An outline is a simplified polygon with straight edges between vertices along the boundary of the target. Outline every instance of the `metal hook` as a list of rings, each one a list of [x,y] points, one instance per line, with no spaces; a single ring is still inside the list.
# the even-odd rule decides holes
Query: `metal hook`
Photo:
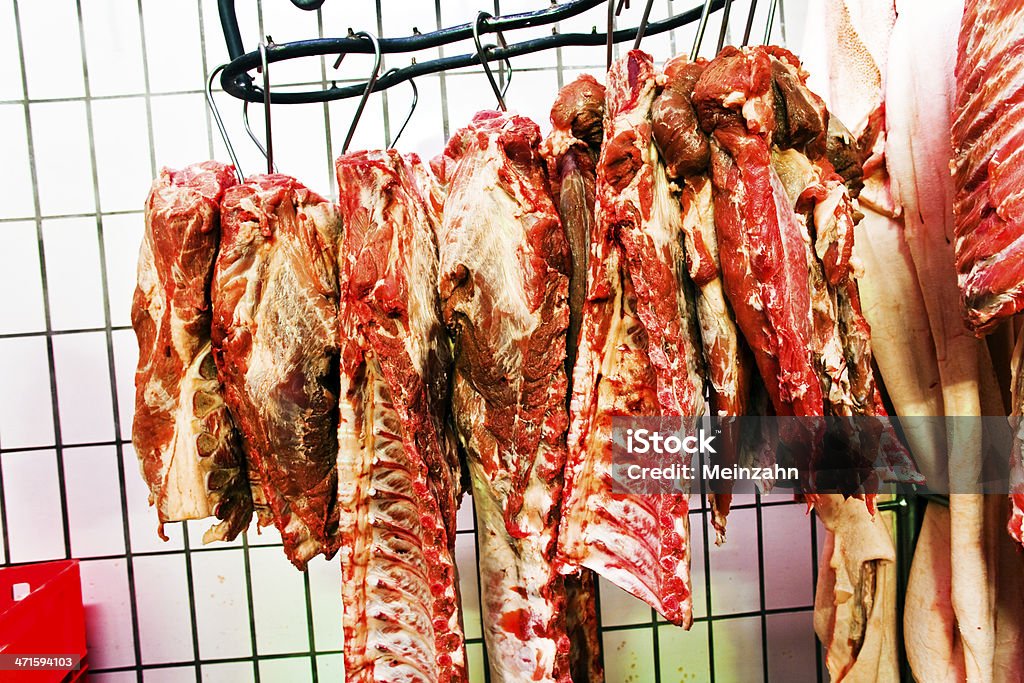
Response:
[[[267,52],[267,43],[273,42],[268,35],[266,41],[259,44],[259,50],[263,80],[263,99],[265,122],[265,133],[266,147],[265,154],[267,162],[267,173],[274,173],[272,129],[270,98],[269,64]],[[248,114],[244,110],[243,114]]]
[[[742,46],[748,45],[753,25],[757,4],[757,0],[751,0],[749,11],[743,37]]]
[[[650,14],[654,0],[647,0],[641,21],[638,27],[636,36],[633,47],[634,51],[639,49],[649,21]]]
[[[722,17],[720,31],[718,40],[716,53],[721,51],[724,46],[727,34],[729,31],[729,22],[732,0],[725,0]]]
[[[254,132],[251,127],[248,115],[249,100],[243,100],[243,122],[245,130],[251,140],[256,146],[266,160],[268,157],[267,150]],[[276,164],[271,172],[277,173]]]
[[[511,63],[506,57],[505,61],[509,72],[504,89],[500,88],[493,74],[486,56],[486,51],[497,46],[490,44],[485,46],[481,44],[480,35],[480,26],[486,19],[493,18],[488,12],[480,11],[473,26],[473,36],[479,60],[487,78],[498,101],[500,110],[504,112],[508,110],[504,97],[511,80]],[[496,31],[500,47],[508,47],[500,31]]]
[[[374,47],[374,61],[373,70],[370,77],[367,81],[364,91],[358,103],[357,108],[343,144],[342,150],[342,154],[347,153],[349,147],[369,96],[373,90],[380,74],[381,60],[381,48],[378,40],[376,36],[366,31],[361,31],[353,35],[368,39]]]
[[[709,17],[712,0],[704,0],[697,32],[691,52],[689,57],[690,61],[695,61],[699,53],[701,44],[705,33]]]
[[[236,176],[240,182],[244,182],[244,175],[241,169],[233,146],[228,136],[226,128],[212,94],[212,85],[217,75],[224,69],[226,65],[221,65],[214,69],[207,80],[205,90],[206,101],[228,153],[234,167]]]
[[[419,95],[417,86],[413,78],[408,79],[413,92],[413,96],[409,110],[398,132],[391,141],[390,148],[395,148],[399,139],[410,121],[415,110],[418,104]],[[391,74],[400,71],[397,67],[391,69],[383,75],[384,78]]]
[[[771,36],[778,0],[771,0],[768,13],[766,28],[763,41],[764,46],[770,44]]]
[[[613,59],[614,31],[615,9],[615,0],[608,0],[607,24],[606,39],[606,71],[610,70]]]

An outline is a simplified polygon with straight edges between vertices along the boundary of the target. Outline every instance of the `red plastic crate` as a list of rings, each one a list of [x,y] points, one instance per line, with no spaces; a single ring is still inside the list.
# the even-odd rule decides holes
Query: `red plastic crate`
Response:
[[[81,669],[76,671],[58,670],[0,671],[0,681],[50,682],[73,681],[84,675],[86,650],[84,613],[79,566],[77,559],[51,562],[0,568],[0,653],[10,655],[78,655],[83,661]],[[18,601],[14,595],[24,596]]]

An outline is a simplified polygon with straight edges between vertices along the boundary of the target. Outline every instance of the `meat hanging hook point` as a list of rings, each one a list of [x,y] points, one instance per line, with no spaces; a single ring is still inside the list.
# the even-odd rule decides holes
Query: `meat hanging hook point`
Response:
[[[377,82],[381,67],[381,49],[379,41],[374,34],[365,31],[361,31],[353,35],[370,41],[374,50],[374,61],[372,73],[368,79],[363,93],[359,101],[342,147],[342,154],[347,153],[367,101]]]
[[[244,175],[241,168],[235,151],[233,145],[230,140],[224,123],[212,94],[212,85],[218,74],[222,72],[226,65],[221,65],[213,70],[206,82],[205,89],[206,101],[233,165],[236,176],[240,182],[244,182]]]
[[[511,80],[511,64],[507,57],[504,60],[509,73],[503,89],[501,88],[495,78],[486,55],[487,51],[498,46],[493,44],[482,45],[480,35],[480,26],[488,19],[493,17],[488,12],[480,11],[473,25],[473,36],[479,61],[497,99],[501,111],[507,111],[505,96]],[[507,44],[500,31],[495,31],[500,47],[507,48]]]

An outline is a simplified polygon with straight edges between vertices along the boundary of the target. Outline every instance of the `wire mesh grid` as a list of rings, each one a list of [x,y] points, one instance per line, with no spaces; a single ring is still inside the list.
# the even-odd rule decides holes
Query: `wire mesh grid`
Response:
[[[179,3],[80,0],[60,6],[9,0],[0,7],[0,26],[10,27],[1,57],[19,69],[0,80],[0,117],[14,139],[24,129],[24,149],[12,148],[0,180],[18,196],[2,207],[4,308],[0,313],[0,358],[5,378],[0,393],[0,518],[4,565],[68,557],[80,557],[89,611],[91,662],[95,680],[329,680],[339,678],[341,646],[337,567],[324,561],[299,575],[284,561],[273,529],[218,546],[201,546],[202,522],[171,525],[167,545],[155,540],[155,515],[147,507],[130,440],[135,344],[127,318],[146,187],[160,165],[226,157],[202,102],[203,75],[225,59],[213,0]],[[801,506],[781,497],[738,499],[730,520],[730,540],[719,549],[710,545],[707,508],[694,497],[691,518],[696,623],[689,634],[663,622],[653,610],[602,581],[600,616],[609,681],[823,680],[821,654],[810,627],[819,527]],[[411,11],[406,3],[375,0],[359,14],[333,3],[289,26],[297,35],[332,35],[363,20],[380,35],[408,33],[413,20],[440,27],[467,20],[479,9],[502,13],[500,3],[433,2]],[[477,69],[420,79],[421,107],[433,105],[434,122],[413,119],[410,149],[433,152],[474,110],[491,105],[485,82]],[[306,113],[294,115],[276,106],[277,132],[312,120],[324,132],[315,154],[297,155],[284,134],[278,142],[281,168],[328,194],[335,194],[332,164],[350,103],[304,105]],[[603,49],[564,49],[516,62],[513,79],[527,88],[509,93],[512,106],[543,122],[554,91],[581,71],[603,72]],[[479,586],[472,516],[467,506],[460,516],[457,549],[466,611],[467,643],[474,680],[488,680],[479,619]],[[405,117],[402,87],[378,97],[379,117],[368,109],[354,144],[372,147],[390,139],[393,122]],[[283,0],[262,0],[241,15],[244,36],[280,34],[282,21],[298,12]],[[644,40],[659,61],[690,47],[692,29]],[[262,160],[243,141],[238,117],[226,114],[247,171],[258,171]],[[679,12],[680,2],[658,1],[654,13]],[[318,60],[322,85],[336,77],[325,60]],[[304,81],[277,67],[282,82]],[[66,47],[57,57],[50,49],[56,38]]]

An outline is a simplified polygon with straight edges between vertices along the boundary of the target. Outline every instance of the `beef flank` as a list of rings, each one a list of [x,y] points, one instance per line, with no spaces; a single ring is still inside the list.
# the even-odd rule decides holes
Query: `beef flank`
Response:
[[[281,533],[286,554],[297,567],[304,568],[308,560],[319,553],[332,556],[338,547],[336,498],[337,412],[337,357],[336,326],[338,299],[336,252],[340,226],[336,207],[289,177],[275,174],[253,177],[226,192],[222,207],[222,241],[214,278],[212,339],[219,375],[225,387],[227,403],[244,440],[251,479],[259,507],[261,526],[274,522]]]
[[[227,410],[211,354],[210,335],[210,287],[220,230],[220,203],[225,190],[235,184],[234,168],[213,161],[195,164],[179,171],[163,169],[154,183],[146,204],[145,231],[138,266],[138,283],[133,300],[132,321],[139,343],[139,362],[136,377],[136,403],[132,439],[150,495],[150,503],[157,507],[161,537],[164,522],[206,518],[214,514],[221,521],[205,533],[204,542],[233,539],[250,524],[252,503],[241,446]]]
[[[484,630],[493,681],[568,681],[568,642],[563,621],[564,590],[553,561],[565,456],[565,338],[569,315],[567,303],[569,255],[565,234],[553,204],[539,150],[539,128],[526,118],[480,111],[469,126],[455,133],[435,166],[448,186],[440,233],[440,285],[444,319],[453,336],[455,351],[453,410],[458,433],[467,452],[477,522]]]
[[[454,436],[446,419],[451,353],[442,323],[437,288],[438,257],[432,213],[414,178],[414,172],[397,151],[357,152],[340,157],[336,164],[344,232],[339,258],[340,421],[338,446],[339,508],[346,680],[352,683],[403,681],[457,683],[467,680],[454,552],[457,507],[461,474]]]

